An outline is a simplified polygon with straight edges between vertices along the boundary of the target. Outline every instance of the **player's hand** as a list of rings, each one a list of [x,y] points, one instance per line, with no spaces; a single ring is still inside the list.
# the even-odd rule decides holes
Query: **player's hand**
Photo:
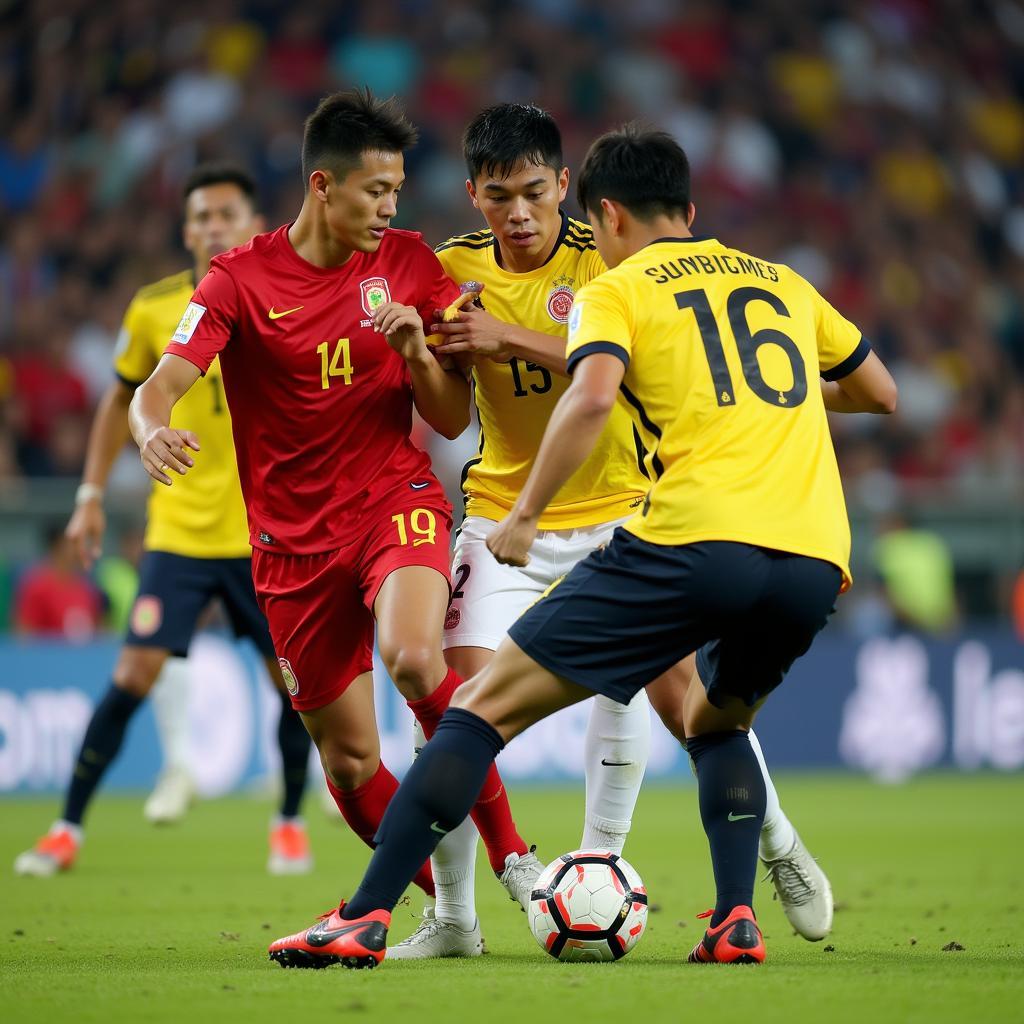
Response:
[[[537,533],[536,521],[519,517],[514,510],[490,533],[486,540],[486,545],[498,563],[521,567],[526,566],[529,561],[528,553]]]
[[[389,345],[407,360],[424,357],[427,349],[422,320],[416,308],[395,302],[383,304],[375,313],[373,319],[374,329],[384,335]]]
[[[497,362],[509,362],[513,356],[507,334],[509,325],[479,307],[470,306],[463,309],[455,321],[433,323],[430,327],[431,335],[441,338],[440,343],[435,345],[434,351],[440,355],[468,354],[485,357]]]
[[[200,451],[199,440],[193,432],[165,427],[161,427],[152,432],[140,448],[142,463],[147,473],[155,480],[169,486],[173,480],[168,474],[169,470],[183,476],[194,464],[194,460],[188,453],[188,449]]]
[[[106,521],[101,498],[92,498],[77,506],[64,532],[85,569],[89,570],[100,556],[102,548],[102,540],[105,530]]]

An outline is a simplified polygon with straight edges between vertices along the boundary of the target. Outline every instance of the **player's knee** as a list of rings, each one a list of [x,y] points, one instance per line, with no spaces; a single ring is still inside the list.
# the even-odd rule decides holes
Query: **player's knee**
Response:
[[[126,647],[119,658],[113,673],[113,682],[119,688],[139,698],[145,698],[152,688],[166,659],[166,654],[162,652],[144,651]]]
[[[403,696],[410,700],[428,696],[439,681],[438,672],[443,666],[439,652],[435,647],[422,644],[400,644],[388,650],[381,649],[382,658],[389,675]]]
[[[379,749],[369,747],[359,748],[348,745],[330,745],[320,747],[321,761],[328,778],[335,787],[342,790],[352,790],[370,780],[376,772],[380,763]]]

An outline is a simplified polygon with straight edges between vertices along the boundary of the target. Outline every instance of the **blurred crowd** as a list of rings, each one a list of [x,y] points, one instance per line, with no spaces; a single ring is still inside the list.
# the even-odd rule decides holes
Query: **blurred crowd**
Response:
[[[135,288],[188,265],[180,240],[180,183],[198,159],[231,156],[254,172],[270,225],[287,221],[301,203],[300,143],[303,119],[323,94],[355,83],[402,97],[422,136],[410,159],[397,222],[436,241],[479,225],[465,195],[459,145],[463,125],[481,107],[500,100],[536,101],[558,117],[572,168],[597,132],[640,116],[675,133],[692,160],[698,230],[797,269],[864,330],[893,370],[900,388],[899,417],[837,419],[834,432],[852,500],[885,511],[909,493],[984,495],[998,501],[1018,490],[1024,467],[1024,8],[1013,0],[560,0],[356,0],[331,6],[304,0],[181,0],[173,5],[142,0],[0,2],[0,430],[0,483],[23,476],[78,475],[94,402],[107,384],[121,316]]]

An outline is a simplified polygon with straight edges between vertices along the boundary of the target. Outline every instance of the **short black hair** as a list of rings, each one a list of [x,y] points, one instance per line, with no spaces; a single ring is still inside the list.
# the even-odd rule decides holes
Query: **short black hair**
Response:
[[[494,174],[506,179],[519,165],[531,163],[551,167],[557,173],[564,167],[561,134],[554,119],[549,113],[534,105],[514,103],[503,103],[483,109],[468,125],[463,135],[463,152],[470,180],[475,181],[482,174]]]
[[[187,201],[191,194],[198,189],[219,184],[232,184],[239,188],[254,207],[256,206],[256,185],[251,175],[240,166],[226,161],[205,162],[196,166],[185,181],[183,188],[183,200]]]
[[[334,93],[322,99],[316,109],[306,120],[302,149],[302,169],[307,188],[310,175],[316,169],[328,169],[338,180],[361,163],[362,154],[366,152],[399,153],[411,148],[417,140],[417,131],[407,118],[397,98],[377,99],[367,87]]]
[[[605,199],[617,201],[641,221],[660,215],[686,214],[691,201],[689,163],[684,151],[669,134],[633,122],[599,137],[591,146],[582,164],[577,181],[577,200],[582,211],[601,217],[600,200]]]

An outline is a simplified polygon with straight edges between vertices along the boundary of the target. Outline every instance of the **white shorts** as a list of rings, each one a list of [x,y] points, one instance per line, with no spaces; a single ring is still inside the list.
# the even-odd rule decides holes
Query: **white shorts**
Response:
[[[468,516],[463,522],[455,543],[452,568],[453,598],[445,621],[443,648],[478,647],[494,651],[514,621],[542,595],[544,591],[590,553],[610,539],[614,530],[626,519],[580,528],[540,531],[529,551],[529,564],[523,568],[499,564],[486,546],[486,539],[498,524],[480,516]]]

